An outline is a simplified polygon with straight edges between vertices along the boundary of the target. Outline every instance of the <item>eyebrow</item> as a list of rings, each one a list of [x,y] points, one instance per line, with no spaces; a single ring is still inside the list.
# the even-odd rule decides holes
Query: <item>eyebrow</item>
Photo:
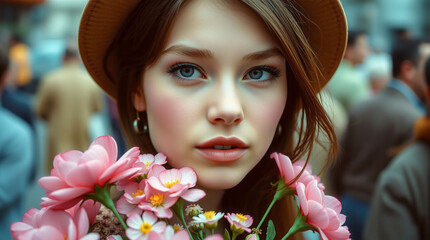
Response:
[[[161,55],[171,52],[191,57],[202,58],[214,58],[214,54],[209,50],[196,48],[183,45],[174,45],[162,51]],[[248,61],[263,60],[271,57],[278,56],[283,57],[282,51],[277,48],[272,48],[252,53],[251,53],[243,57],[243,60]]]

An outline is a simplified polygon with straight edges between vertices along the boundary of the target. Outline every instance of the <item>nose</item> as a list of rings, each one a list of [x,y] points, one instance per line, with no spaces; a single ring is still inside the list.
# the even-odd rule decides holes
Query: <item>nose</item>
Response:
[[[243,121],[244,115],[240,98],[233,84],[224,84],[224,85],[214,90],[213,99],[209,107],[207,115],[208,115],[208,119],[212,124],[219,125],[237,125]]]

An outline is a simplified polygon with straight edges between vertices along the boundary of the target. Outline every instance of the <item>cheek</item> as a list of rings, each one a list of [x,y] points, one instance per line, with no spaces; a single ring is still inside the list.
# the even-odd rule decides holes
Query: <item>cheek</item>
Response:
[[[183,109],[183,100],[174,98],[167,95],[159,94],[155,91],[149,95],[156,95],[154,96],[148,96],[147,107],[148,124],[151,140],[157,151],[166,153],[167,146],[175,146],[174,142],[176,141],[174,137],[180,134],[181,127],[186,121],[184,118],[184,112],[180,110]]]
[[[278,91],[280,92],[275,92],[269,98],[261,99],[257,101],[252,101],[248,102],[250,107],[249,112],[249,117],[248,119],[255,128],[262,147],[268,148],[272,141],[274,135],[277,129],[278,124],[285,108],[287,95],[286,91]]]
[[[145,97],[147,109],[148,124],[151,141],[157,152],[162,152],[169,156],[182,156],[186,148],[179,146],[182,139],[184,141],[184,135],[188,136],[187,133],[191,132],[191,126],[196,121],[194,118],[196,109],[195,102],[193,103],[191,98],[185,96],[179,92],[172,86],[164,83],[164,79],[158,78],[151,78],[144,84],[145,88]]]

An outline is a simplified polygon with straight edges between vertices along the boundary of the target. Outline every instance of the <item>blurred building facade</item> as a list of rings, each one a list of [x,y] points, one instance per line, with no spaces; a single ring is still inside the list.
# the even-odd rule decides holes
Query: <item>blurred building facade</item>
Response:
[[[23,0],[5,0],[5,2],[0,1],[0,44],[7,46],[10,34],[18,34],[31,49],[31,61],[38,64],[33,64],[33,73],[36,80],[40,78],[45,73],[60,66],[62,60],[62,56],[65,46],[72,41],[77,41],[77,36],[80,18],[87,0],[33,0],[39,4],[28,5],[19,3]]]
[[[384,51],[388,51],[391,47],[394,30],[399,29],[405,29],[409,31],[413,37],[429,37],[430,31],[430,19],[426,13],[430,13],[430,0],[340,0],[344,7],[348,22],[349,29],[357,29],[366,31],[369,35],[369,41],[372,48]]]

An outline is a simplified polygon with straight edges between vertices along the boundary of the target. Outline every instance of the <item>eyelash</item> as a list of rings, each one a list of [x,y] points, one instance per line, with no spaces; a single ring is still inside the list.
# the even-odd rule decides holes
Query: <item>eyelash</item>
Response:
[[[177,75],[175,72],[183,68],[195,68],[195,70],[199,71],[204,78],[206,78],[206,77],[202,68],[197,65],[190,63],[176,63],[167,70],[167,73],[171,75],[178,81],[182,83],[189,83],[194,79],[183,78]]]
[[[264,85],[268,84],[280,76],[280,72],[277,68],[266,65],[261,65],[253,67],[247,71],[243,79],[249,81],[259,84]],[[193,79],[185,78],[179,76],[175,72],[183,68],[193,68],[197,71],[202,75],[203,75],[203,78],[207,78],[202,69],[202,68],[195,64],[189,63],[176,63],[167,70],[167,73],[172,75],[175,79],[183,83],[191,83],[189,82],[194,80]],[[255,70],[260,70],[268,72],[271,76],[269,79],[261,80],[244,79],[249,74]]]
[[[277,69],[277,68],[266,65],[261,65],[254,67],[247,71],[246,76],[251,72],[255,70],[262,70],[267,72],[271,74],[272,75],[269,79],[263,80],[257,80],[254,82],[264,82],[271,81],[279,77],[280,75],[280,70]],[[252,80],[251,80],[249,81],[254,81]]]

